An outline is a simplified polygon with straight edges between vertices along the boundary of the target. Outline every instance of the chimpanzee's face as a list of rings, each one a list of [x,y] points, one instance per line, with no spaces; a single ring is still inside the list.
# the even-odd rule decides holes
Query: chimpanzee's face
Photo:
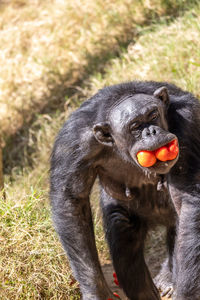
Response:
[[[154,98],[156,97],[141,94],[137,94],[124,100],[111,110],[109,117],[109,121],[111,128],[113,140],[120,151],[128,151],[132,159],[139,165],[137,158],[137,153],[143,150],[154,151],[176,139],[176,136],[168,131],[168,125],[165,117],[166,113],[166,105],[159,99]],[[176,159],[164,162],[158,161],[153,166],[147,169],[153,170],[160,174],[167,173],[177,160],[177,157]]]
[[[168,131],[168,126],[166,118],[167,106],[169,101],[167,91],[159,89],[163,93],[158,93],[153,96],[142,94],[136,94],[123,99],[110,110],[108,121],[106,137],[111,145],[119,150],[119,152],[130,159],[139,166],[140,166],[137,159],[137,153],[142,150],[153,151],[169,143],[175,139],[177,139],[176,136]],[[152,166],[148,168],[149,171],[153,171],[160,174],[168,173],[172,166],[176,163],[178,156],[172,160],[168,160],[164,162],[158,161]]]

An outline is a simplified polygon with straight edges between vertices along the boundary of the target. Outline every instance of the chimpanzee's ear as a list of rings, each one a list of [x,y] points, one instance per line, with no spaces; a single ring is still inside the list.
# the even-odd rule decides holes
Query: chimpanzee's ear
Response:
[[[169,104],[169,97],[167,88],[164,86],[159,88],[154,92],[153,96],[154,94],[154,98],[155,97],[161,100],[168,106]]]
[[[110,132],[111,132],[110,127],[111,126],[107,123],[98,123],[93,126],[93,132],[95,137],[98,142],[104,145],[112,147],[114,142]]]

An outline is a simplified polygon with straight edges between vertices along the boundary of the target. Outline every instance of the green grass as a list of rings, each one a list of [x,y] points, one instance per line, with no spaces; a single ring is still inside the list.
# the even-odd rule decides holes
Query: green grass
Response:
[[[47,202],[47,195],[45,191],[38,192],[38,187],[35,191],[31,186],[29,194],[25,193],[23,198],[16,202],[15,194],[7,188],[7,194],[8,200],[2,203],[0,211],[1,221],[0,225],[1,229],[0,269],[0,296],[4,299],[60,299],[60,295],[64,293],[68,299],[76,299],[74,289],[68,287],[71,281],[70,272],[67,272],[68,268],[68,264],[66,258],[56,237],[50,219],[50,214]]]
[[[0,252],[0,299],[73,299],[71,300],[79,299],[79,291],[77,283],[70,285],[73,279],[66,256],[56,235],[53,228],[48,200],[48,193],[46,187],[48,173],[44,170],[40,170],[42,174],[37,180],[33,179],[34,175],[30,173],[21,175],[18,178],[13,184],[6,184],[6,200],[1,199],[0,212],[0,239],[1,243]],[[101,254],[101,260],[105,262],[108,258],[108,254],[105,245],[99,210],[95,205],[94,214],[95,232],[97,239],[97,246]],[[97,189],[94,190],[93,197],[93,207],[97,197]]]
[[[136,79],[170,81],[200,97],[200,5],[187,7],[188,1],[158,1],[152,1],[152,8],[157,4],[157,11],[147,6],[150,1],[138,1],[141,6],[133,10],[120,9],[131,15],[127,22],[137,15],[137,20],[134,24],[134,29],[138,32],[125,39],[127,43],[123,43],[122,39],[116,43],[117,51],[112,52],[109,34],[102,41],[102,51],[95,47],[97,43],[89,28],[91,18],[84,20],[80,17],[79,22],[84,22],[82,35],[85,40],[87,33],[93,46],[87,48],[87,58],[84,62],[84,75],[80,84],[74,87],[75,91],[72,96],[71,91],[61,88],[61,82],[57,82],[58,97],[65,91],[66,101],[64,107],[55,101],[51,109],[37,115],[32,123],[24,128],[13,138],[8,141],[4,151],[5,167],[5,185],[6,199],[1,198],[0,207],[0,299],[10,300],[15,299],[79,299],[79,293],[78,284],[71,285],[72,276],[67,259],[52,226],[48,196],[49,158],[55,135],[69,114],[73,110],[83,101],[105,85]],[[92,197],[93,213],[94,217],[96,240],[101,262],[107,262],[109,257],[103,234],[99,208],[97,204],[98,192],[95,186]],[[9,13],[13,15],[13,10],[22,5],[23,18],[37,20],[34,11],[26,15],[27,8],[24,1],[14,1],[16,6],[2,12],[2,18]],[[111,9],[109,13],[109,25],[115,32],[119,29],[115,26],[120,20],[120,14]],[[57,65],[58,55],[51,52],[52,60],[43,60],[42,65]],[[185,8],[185,13],[175,17],[169,14],[176,9]],[[40,78],[40,82],[46,88],[46,83],[53,75],[46,72],[44,83]],[[99,35],[103,36],[102,27],[98,29],[99,19],[92,30],[99,30]],[[68,64],[61,64],[57,67],[63,69],[63,73],[67,72]],[[102,10],[97,8],[95,17],[102,17]],[[26,93],[20,97],[22,104],[26,97]],[[168,17],[157,17],[165,14],[168,10]],[[115,2],[105,3],[115,7]],[[62,40],[63,31],[59,40],[55,39],[57,43]],[[127,28],[133,28],[131,24],[126,23]],[[86,13],[91,13],[93,6]],[[9,71],[13,64],[7,66]],[[84,6],[80,11],[87,10]],[[40,5],[47,5],[42,1]],[[141,14],[141,7],[145,8]],[[22,83],[24,92],[26,88]],[[122,1],[116,3],[122,5]],[[100,57],[98,53],[104,53]],[[107,13],[104,18],[108,18]],[[91,65],[87,65],[90,61]]]

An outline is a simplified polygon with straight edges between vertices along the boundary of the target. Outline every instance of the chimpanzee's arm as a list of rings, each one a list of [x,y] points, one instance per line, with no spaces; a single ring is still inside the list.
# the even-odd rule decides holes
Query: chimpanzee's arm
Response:
[[[63,246],[68,255],[70,263],[76,278],[79,281],[84,300],[105,300],[113,297],[106,283],[101,270],[96,249],[91,212],[89,200],[89,195],[96,176],[92,163],[92,158],[89,153],[89,149],[85,147],[86,141],[81,140],[81,129],[83,133],[84,129],[77,126],[72,126],[73,121],[69,121],[65,128],[60,133],[56,141],[53,152],[51,162],[51,194],[52,212],[55,225]]]
[[[179,217],[177,232],[177,238],[175,248],[175,259],[174,280],[176,284],[176,299],[183,300],[190,300],[188,299],[198,300],[200,297],[200,191],[197,185],[189,185],[189,182],[186,189],[185,187],[176,184],[170,185],[170,190],[172,198],[176,206],[177,203],[177,210]]]
[[[173,105],[171,108],[170,113],[171,118],[168,125],[172,126],[171,131],[177,135],[179,141],[180,153],[179,159],[177,163],[171,171],[169,175],[169,188],[172,200],[176,209],[178,217],[176,246],[175,244],[174,279],[176,285],[175,290],[176,294],[175,299],[180,300],[187,300],[191,299],[195,300],[200,299],[200,154],[200,108],[199,101],[189,94],[183,97],[181,101],[175,103],[174,105],[177,109],[177,112],[173,111]]]
[[[144,243],[147,232],[147,225],[138,215],[129,215],[128,211],[114,199],[107,195],[105,191],[102,190],[102,205],[105,229],[106,231],[106,236],[109,246],[114,266],[120,286],[121,286],[130,300],[159,300],[160,298],[159,293],[154,284],[144,259]]]

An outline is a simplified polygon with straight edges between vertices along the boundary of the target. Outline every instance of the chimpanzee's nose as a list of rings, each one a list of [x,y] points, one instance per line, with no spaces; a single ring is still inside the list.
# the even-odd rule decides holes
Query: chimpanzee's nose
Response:
[[[144,128],[142,133],[142,137],[144,138],[156,135],[159,133],[159,127],[155,126],[150,126],[145,128]]]

